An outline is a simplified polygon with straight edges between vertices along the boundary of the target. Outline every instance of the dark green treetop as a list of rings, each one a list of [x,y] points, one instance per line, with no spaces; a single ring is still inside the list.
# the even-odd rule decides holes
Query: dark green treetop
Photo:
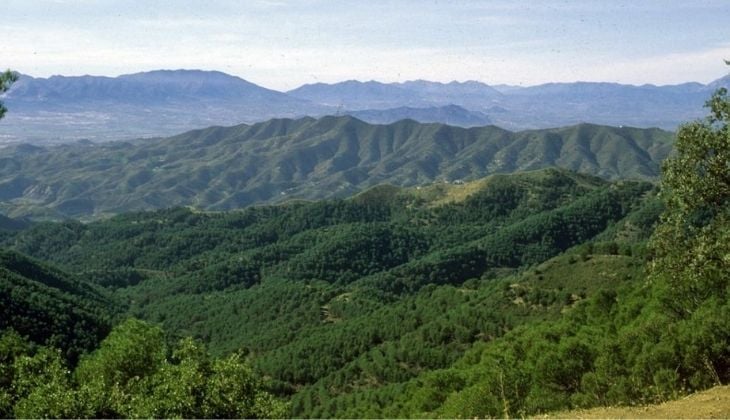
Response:
[[[666,160],[663,170],[662,188],[667,210],[655,233],[653,242],[657,257],[654,264],[654,274],[663,278],[672,291],[671,305],[679,316],[684,317],[693,313],[711,296],[715,296],[727,289],[730,266],[730,99],[725,87],[717,90],[706,104],[711,113],[706,119],[689,123],[681,127],[677,134],[676,155]]]
[[[18,78],[18,74],[10,70],[6,70],[6,71],[0,74],[0,94],[4,93],[9,89],[13,82],[15,82]],[[0,100],[0,120],[4,116],[7,111],[7,109]]]

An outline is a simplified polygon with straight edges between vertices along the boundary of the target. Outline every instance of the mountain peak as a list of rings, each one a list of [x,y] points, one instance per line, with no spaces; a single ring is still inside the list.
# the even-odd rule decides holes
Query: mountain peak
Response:
[[[150,104],[159,102],[186,101],[212,98],[239,101],[246,97],[257,101],[274,100],[280,102],[298,102],[279,92],[264,88],[241,78],[218,71],[176,69],[178,70],[158,70],[122,75],[117,77],[95,76],[53,76],[47,79],[24,78],[9,92],[14,98],[29,99],[40,98],[45,101],[55,101],[62,103],[92,101],[116,101],[122,103],[133,103]]]
[[[186,82],[209,83],[243,83],[254,86],[254,84],[243,79],[223,72],[193,69],[183,69],[169,70],[164,69],[123,75],[117,78],[124,80],[132,80],[143,81],[151,83],[173,83]]]
[[[706,86],[710,87],[716,89],[716,88],[725,87],[727,88],[730,87],[730,74],[713,81]]]

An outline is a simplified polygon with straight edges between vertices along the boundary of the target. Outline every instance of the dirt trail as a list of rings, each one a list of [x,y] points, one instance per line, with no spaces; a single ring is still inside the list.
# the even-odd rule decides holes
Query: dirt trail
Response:
[[[635,418],[664,418],[668,419],[685,418],[715,418],[730,419],[730,386],[721,386],[687,396],[677,400],[655,405],[636,407],[604,407],[585,410],[578,410],[554,413],[547,417],[551,418],[616,418],[620,419]]]

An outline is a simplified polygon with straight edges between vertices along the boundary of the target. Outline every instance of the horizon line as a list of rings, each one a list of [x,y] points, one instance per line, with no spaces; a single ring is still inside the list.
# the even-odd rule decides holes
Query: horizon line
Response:
[[[322,85],[335,85],[349,82],[368,83],[378,83],[386,85],[396,85],[411,82],[424,82],[445,84],[458,83],[456,84],[477,83],[490,87],[497,86],[515,88],[525,88],[542,86],[554,84],[606,84],[637,87],[664,87],[679,86],[689,84],[697,84],[706,86],[730,76],[730,72],[706,83],[695,81],[688,81],[671,84],[663,84],[645,83],[641,84],[588,80],[583,80],[552,82],[547,82],[529,85],[525,84],[496,83],[492,84],[476,79],[441,81],[421,78],[396,81],[384,81],[373,79],[368,80],[346,79],[334,82],[326,82],[304,83],[292,89],[282,90],[269,87],[238,75],[218,70],[210,70],[197,68],[160,68],[151,70],[145,70],[129,73],[122,73],[114,75],[76,74],[67,75],[61,74],[53,74],[49,76],[36,76],[20,71],[16,72],[21,76],[25,76],[35,79],[47,80],[56,77],[74,78],[93,77],[115,79],[120,77],[157,72],[188,72],[219,73],[230,77],[234,77],[263,88],[283,93],[289,92],[305,86]]]

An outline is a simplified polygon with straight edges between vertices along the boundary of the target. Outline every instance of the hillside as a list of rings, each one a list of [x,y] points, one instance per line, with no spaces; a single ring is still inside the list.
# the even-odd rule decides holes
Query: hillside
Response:
[[[726,419],[730,417],[730,386],[719,386],[709,390],[700,392],[664,403],[639,407],[612,407],[560,412],[550,416],[556,418],[580,418],[584,419],[593,418],[639,419],[682,418],[687,419],[691,418],[706,419],[714,418],[721,419]]]
[[[258,377],[267,378],[265,389],[288,402],[288,417],[446,417],[524,416],[572,407],[645,404],[710,386],[717,377],[726,379],[724,337],[727,327],[728,300],[710,298],[699,312],[678,320],[662,307],[672,289],[647,287],[645,261],[652,256],[645,246],[664,208],[652,183],[633,181],[610,181],[555,168],[508,175],[499,174],[464,184],[436,184],[414,189],[381,184],[346,200],[297,202],[226,212],[200,212],[182,208],[124,214],[87,224],[74,221],[35,223],[23,229],[3,233],[1,245],[55,265],[86,283],[100,287],[122,306],[123,314],[162,326],[169,342],[193,336],[220,361],[246,353]],[[122,392],[132,395],[147,392],[153,400],[165,401],[167,383],[183,380],[156,376]],[[174,406],[134,404],[122,408],[169,417],[201,407],[195,402]],[[150,368],[156,373],[160,366],[188,366],[173,359]],[[162,331],[154,329],[153,343],[160,346]],[[134,333],[145,337],[150,327],[137,326]],[[21,284],[17,292],[31,289]]]
[[[204,341],[214,354],[223,356],[243,347],[254,355],[257,369],[271,379],[279,395],[293,395],[292,416],[321,416],[344,415],[327,410],[324,398],[334,401],[365,391],[380,392],[454,363],[472,346],[501,336],[511,329],[536,320],[557,319],[563,311],[606,288],[613,289],[634,281],[642,275],[641,260],[630,256],[641,239],[623,243],[610,232],[651,204],[653,186],[642,182],[610,182],[561,170],[551,169],[513,175],[496,175],[471,186],[469,194],[454,194],[461,184],[434,191],[381,186],[347,200],[252,207],[242,211],[200,214],[183,208],[127,214],[94,223],[41,223],[7,235],[4,245],[57,265],[90,282],[104,287],[125,305],[127,314],[162,324],[172,337],[191,335]],[[560,253],[606,234],[606,245],[596,244],[585,258]],[[640,225],[650,226],[659,214],[655,212]],[[321,403],[308,404],[314,394]],[[372,414],[377,417],[389,414],[384,411]],[[573,281],[569,273],[581,273]],[[459,198],[444,201],[444,195]]]
[[[560,167],[610,179],[656,179],[660,163],[669,153],[672,143],[671,133],[656,129],[616,128],[584,124],[565,128],[511,132],[491,126],[466,129],[438,124],[421,124],[408,120],[386,125],[371,125],[351,117],[327,117],[319,119],[274,120],[249,126],[217,127],[193,131],[165,139],[97,144],[80,143],[55,147],[21,146],[0,149],[0,211],[11,216],[33,216],[37,218],[96,217],[128,211],[184,206],[207,210],[234,209],[257,203],[347,196],[375,185],[385,183],[408,186],[444,181],[453,182],[476,179],[490,174]]]
[[[638,180],[611,180],[555,167],[409,187],[381,183],[345,199],[295,200],[225,212],[182,207],[125,213],[95,221],[32,222],[4,219],[0,237],[0,284],[3,311],[0,327],[0,415],[7,417],[152,417],[443,418],[524,417],[594,407],[646,407],[726,383],[730,380],[730,300],[728,295],[730,196],[727,175],[728,93],[721,89],[711,99],[713,118],[686,124],[676,136],[676,153],[663,160],[662,184]],[[100,184],[92,183],[115,166],[129,167],[138,159],[151,164],[145,177],[126,180],[128,188],[148,184],[172,156],[207,162],[206,147],[221,147],[231,156],[241,149],[261,157],[272,144],[295,152],[288,176],[328,171],[307,165],[311,157],[335,156],[330,165],[364,158],[382,150],[407,151],[414,157],[467,153],[490,133],[500,133],[508,147],[542,139],[544,143],[603,145],[610,151],[629,143],[646,158],[661,150],[661,130],[615,129],[588,125],[514,134],[494,127],[470,130],[409,121],[378,127],[347,117],[271,121],[265,124],[203,130],[153,142],[124,143],[100,146],[87,143],[51,149],[26,144],[9,148],[2,168],[53,177],[46,165],[55,155],[74,159],[75,170],[91,162],[99,171],[96,178],[77,179],[77,192]],[[8,198],[29,180],[15,177],[2,192]],[[626,168],[625,151],[609,160],[609,167]],[[120,152],[114,160],[95,157],[96,148]],[[356,153],[338,155],[343,145],[357,144]],[[379,146],[361,156],[360,143]],[[36,199],[55,190],[38,187]],[[436,130],[428,144],[421,135]],[[171,147],[156,156],[160,144]]]
[[[373,124],[389,124],[406,119],[411,119],[421,123],[441,123],[454,126],[467,127],[485,126],[491,123],[489,117],[480,112],[470,111],[462,107],[454,105],[447,105],[438,107],[433,106],[424,108],[402,107],[380,110],[346,111],[347,114],[366,122]]]
[[[65,356],[71,360],[76,360],[79,355],[94,349],[111,328],[112,317],[116,308],[114,303],[98,288],[59,270],[11,251],[0,250],[0,331],[11,328],[21,335],[29,338],[32,342],[54,346],[62,350]]]

